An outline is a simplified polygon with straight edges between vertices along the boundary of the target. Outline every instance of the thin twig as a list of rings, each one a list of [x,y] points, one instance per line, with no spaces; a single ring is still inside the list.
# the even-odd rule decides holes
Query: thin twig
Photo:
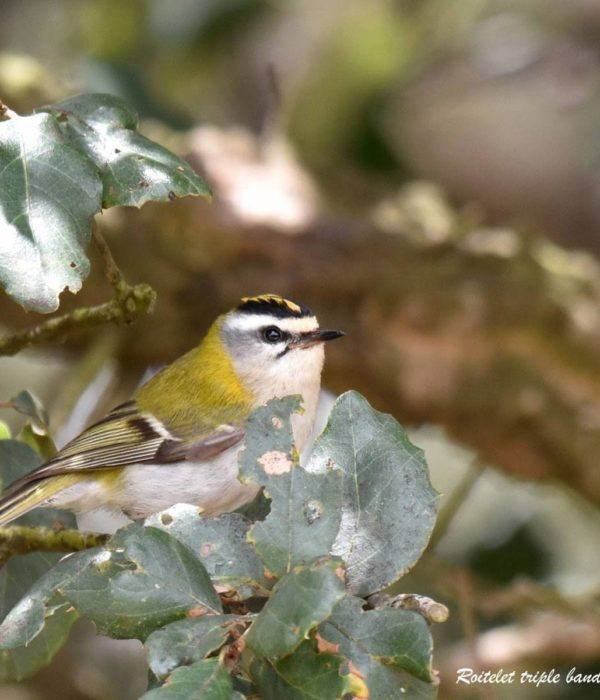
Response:
[[[111,251],[106,241],[100,232],[95,220],[92,223],[92,235],[95,243],[102,257],[105,268],[105,273],[108,280],[118,293],[121,287],[126,284],[125,280],[118,266],[115,261]]]
[[[12,555],[25,554],[35,551],[71,552],[101,546],[107,541],[109,535],[81,532],[74,529],[56,530],[42,527],[9,526],[0,528],[0,566],[4,564]]]
[[[154,290],[147,284],[142,283],[128,288],[123,296],[93,307],[82,307],[60,316],[48,320],[33,328],[15,333],[0,339],[0,355],[9,356],[15,354],[24,348],[33,345],[37,345],[47,341],[61,339],[71,331],[82,329],[89,329],[107,323],[130,323],[138,316],[151,310],[156,297]]]
[[[417,612],[425,618],[430,623],[442,623],[448,621],[449,613],[448,607],[426,596],[409,593],[398,594],[393,596],[385,593],[377,593],[369,597],[367,601],[373,608],[377,609],[389,607],[410,610]]]
[[[140,315],[151,311],[156,298],[156,293],[148,284],[142,283],[133,286],[127,283],[118,267],[106,242],[94,224],[92,228],[93,237],[102,257],[107,278],[115,290],[115,295],[112,300],[96,306],[78,308],[68,313],[48,320],[33,328],[0,338],[0,356],[10,356],[29,346],[52,340],[61,340],[65,335],[74,330],[92,328],[106,323],[127,324],[132,322]]]

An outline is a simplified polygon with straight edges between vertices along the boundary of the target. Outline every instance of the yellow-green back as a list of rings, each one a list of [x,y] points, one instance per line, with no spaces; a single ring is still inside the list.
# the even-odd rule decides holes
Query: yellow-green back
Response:
[[[252,397],[237,376],[230,358],[221,340],[220,330],[223,319],[221,315],[213,324],[199,346],[188,352],[156,375],[138,390],[135,397],[141,411],[150,412],[169,429],[182,436],[194,435],[225,423],[239,423],[248,416],[252,408]]]

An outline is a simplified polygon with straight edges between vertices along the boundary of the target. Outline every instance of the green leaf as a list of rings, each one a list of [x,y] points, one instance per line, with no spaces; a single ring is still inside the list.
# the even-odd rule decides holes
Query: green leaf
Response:
[[[65,642],[74,618],[66,614],[64,609],[45,616],[45,607],[37,604],[32,604],[32,617],[24,618],[24,629],[34,630],[42,618],[43,625],[26,645],[3,648],[7,639],[7,629],[2,622],[0,638],[0,678],[7,680],[19,680],[29,676],[48,663]],[[36,552],[24,555],[12,556],[0,569],[0,620],[5,620],[27,591],[33,586],[34,591],[41,583],[35,583],[65,555],[49,552]],[[40,457],[30,447],[19,441],[7,439],[0,441],[0,483],[5,486],[41,464]],[[18,519],[16,523],[29,525],[69,527],[74,526],[74,518],[69,514],[51,509],[39,509]]]
[[[142,696],[142,700],[242,700],[243,696],[233,690],[231,675],[221,666],[218,657],[199,661],[189,666],[176,669],[165,684],[159,688],[151,690]]]
[[[190,549],[164,531],[138,524],[133,524],[118,531],[89,565],[81,573],[76,580],[59,589],[81,613],[94,621],[100,633],[117,638],[146,638],[152,631],[186,615],[195,616],[222,611],[220,601],[202,564]]]
[[[108,94],[79,95],[44,108],[58,118],[65,136],[72,145],[88,157],[97,167],[103,183],[102,207],[106,208],[117,205],[130,205],[139,207],[150,200],[167,200],[190,195],[211,197],[209,186],[194,171],[189,164],[158,144],[137,133],[138,115],[120,99]]]
[[[4,421],[0,421],[0,440],[4,440],[12,438],[11,437],[11,432],[9,427]]]
[[[46,462],[56,455],[57,451],[54,441],[46,432],[35,429],[31,423],[27,423],[23,427],[18,435],[18,439],[26,444],[41,456]]]
[[[6,648],[0,644],[0,680],[4,682],[11,681],[20,681],[30,677],[49,664],[66,642],[72,625],[77,617],[76,613],[67,613],[63,609],[45,619],[43,630],[26,646],[21,646],[14,648]]]
[[[347,692],[347,680],[340,675],[344,661],[340,656],[330,653],[318,653],[312,640],[306,640],[293,654],[274,662],[256,658],[250,665],[250,674],[258,688],[262,700],[335,700],[342,697]]]
[[[202,517],[197,507],[185,504],[178,504],[147,519],[145,524],[164,530],[186,545],[199,557],[209,574],[213,583],[220,592],[228,591],[228,598],[242,600],[255,595],[264,595],[270,587],[269,581],[265,578],[261,559],[246,539],[250,524],[242,515],[233,513],[211,518]]]
[[[24,415],[32,419],[34,426],[40,430],[47,431],[49,423],[48,413],[39,398],[27,390],[22,390],[16,397],[11,398],[9,402],[14,409]]]
[[[0,281],[11,296],[26,309],[46,313],[56,310],[59,304],[59,295],[66,287],[73,293],[78,291],[89,270],[89,263],[85,250],[90,238],[90,223],[93,216],[100,211],[102,183],[93,164],[66,141],[54,117],[46,113],[26,117],[17,117],[0,123]]]
[[[69,603],[56,594],[57,589],[79,575],[83,568],[98,555],[98,550],[91,549],[75,553],[64,558],[37,580],[22,599],[13,607],[0,625],[0,645],[5,648],[12,648],[28,645],[42,631],[46,618],[52,615],[60,608],[71,607]]]
[[[392,700],[404,698],[434,698],[437,692],[433,679],[431,667],[432,641],[428,626],[423,617],[416,612],[390,608],[381,610],[362,611],[363,601],[357,598],[346,597],[336,605],[331,616],[319,627],[318,638],[327,642],[327,648],[335,650],[350,661],[362,675],[369,690],[369,700]]]
[[[10,611],[0,626],[0,679],[5,680],[20,680],[30,676],[49,663],[66,641],[71,627],[78,615],[68,602],[57,593],[57,588],[78,575],[81,570],[97,554],[97,550],[86,550],[72,555],[60,561],[34,584],[27,593]]]
[[[375,411],[360,394],[351,390],[338,398],[331,413],[327,427],[316,443],[307,468],[311,472],[327,472],[333,460],[343,471],[343,502],[341,527],[332,552],[345,560],[350,591],[364,596],[388,586],[402,576],[419,558],[427,543],[435,523],[438,495],[431,485],[423,452],[410,442],[405,431],[392,416]]]
[[[344,573],[338,559],[326,558],[315,562],[308,566],[299,566],[285,576],[276,584],[270,597],[245,636],[248,645],[259,655],[271,659],[282,657],[294,651],[307,636],[310,631],[330,615],[334,606],[345,594]]]
[[[24,390],[9,401],[10,406],[15,410],[31,419],[31,421],[24,425],[19,434],[18,439],[27,444],[46,460],[51,459],[57,452],[56,447],[49,433],[49,420],[47,412],[40,400],[35,395],[28,391]]]
[[[322,473],[310,473],[299,465],[290,423],[290,415],[301,407],[298,396],[272,400],[252,413],[246,427],[245,449],[240,456],[240,480],[264,486],[266,495],[271,499],[271,511],[264,521],[255,522],[248,535],[269,571],[279,578],[298,564],[302,564],[329,553],[338,532],[340,524],[342,497],[342,475],[339,469],[324,469]]]
[[[153,633],[146,639],[145,644],[148,654],[148,660],[150,668],[157,678],[162,679],[169,675],[178,666],[187,665],[200,660],[221,647],[227,639],[231,631],[244,622],[244,617],[233,615],[208,615],[203,617],[181,620],[169,624]]]

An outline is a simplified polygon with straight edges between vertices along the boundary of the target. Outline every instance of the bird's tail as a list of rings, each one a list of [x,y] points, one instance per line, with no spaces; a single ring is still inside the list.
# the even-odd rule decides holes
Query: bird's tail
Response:
[[[64,489],[66,485],[64,477],[55,477],[41,480],[37,480],[23,485],[15,489],[10,488],[0,499],[0,526],[4,526],[15,519],[35,508],[41,505],[59,491]]]

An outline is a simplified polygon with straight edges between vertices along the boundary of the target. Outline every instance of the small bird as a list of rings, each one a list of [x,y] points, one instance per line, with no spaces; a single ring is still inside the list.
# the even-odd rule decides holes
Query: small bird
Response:
[[[273,294],[242,298],[240,305],[216,319],[199,345],[153,376],[137,390],[132,399],[120,405],[70,442],[52,459],[12,484],[0,500],[0,526],[37,507],[59,507],[81,514],[108,510],[137,520],[181,502],[197,505],[206,516],[231,511],[253,500],[259,489],[239,482],[237,458],[245,432],[245,423],[253,410],[273,398],[296,394],[302,395],[304,412],[291,417],[296,446],[300,451],[311,433],[316,411],[324,359],[324,342],[345,335],[339,330],[320,330],[316,317],[306,306]]]

